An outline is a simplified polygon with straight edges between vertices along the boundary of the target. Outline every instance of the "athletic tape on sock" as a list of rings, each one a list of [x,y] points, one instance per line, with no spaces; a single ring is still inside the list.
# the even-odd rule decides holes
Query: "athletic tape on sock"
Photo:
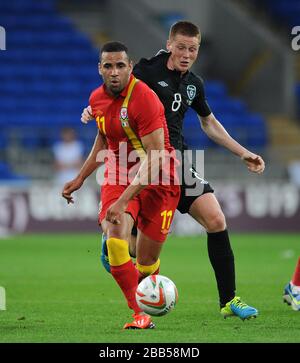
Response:
[[[139,272],[144,275],[147,276],[152,274],[159,268],[160,264],[160,259],[158,259],[154,264],[146,266],[147,265],[142,265],[137,262],[136,265]]]
[[[128,262],[131,258],[130,259],[128,244],[126,240],[124,240],[116,238],[108,238],[107,241],[107,246],[108,252],[109,262],[111,266],[120,266]]]

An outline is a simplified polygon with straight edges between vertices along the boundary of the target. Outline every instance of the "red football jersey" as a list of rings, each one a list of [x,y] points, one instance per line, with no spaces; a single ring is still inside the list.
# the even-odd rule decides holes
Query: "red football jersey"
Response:
[[[135,79],[132,74],[128,84],[118,97],[112,96],[106,92],[106,87],[104,84],[92,92],[89,101],[95,119],[96,119],[99,130],[106,138],[110,152],[106,161],[105,181],[110,184],[114,183],[113,170],[116,174],[116,183],[125,185],[130,183],[128,176],[135,174],[139,166],[139,153],[135,145],[131,143],[122,125],[122,120],[128,121],[131,128],[139,141],[144,136],[160,128],[164,129],[164,137],[165,149],[173,153],[173,162],[170,163],[174,166],[174,148],[170,145],[167,125],[164,113],[164,107],[156,94],[143,81],[138,81],[134,86],[126,111],[122,105],[127,95],[130,83]],[[173,166],[169,173],[172,180],[176,174]]]

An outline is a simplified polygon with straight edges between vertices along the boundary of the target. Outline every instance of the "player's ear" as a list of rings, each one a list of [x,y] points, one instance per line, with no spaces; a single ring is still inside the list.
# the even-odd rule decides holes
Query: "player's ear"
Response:
[[[133,62],[132,59],[129,63],[129,66],[131,73],[133,69]]]
[[[172,44],[170,40],[171,39],[168,39],[166,44],[166,48],[170,53],[172,50]]]
[[[99,61],[98,66],[98,71],[100,75],[102,75],[101,68],[101,64]]]

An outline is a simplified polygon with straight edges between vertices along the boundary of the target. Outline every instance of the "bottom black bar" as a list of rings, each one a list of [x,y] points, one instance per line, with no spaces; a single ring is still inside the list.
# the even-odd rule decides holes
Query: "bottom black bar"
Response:
[[[147,344],[137,343],[122,343],[118,344],[112,343],[15,343],[2,343],[0,346],[0,355],[12,359],[27,359],[31,362],[36,361],[53,360],[57,360],[62,358],[86,361],[87,362],[98,362],[106,360],[110,361],[115,359],[127,361],[148,359],[183,360],[200,360],[216,358],[234,357],[231,353],[238,354],[243,359],[252,357],[255,359],[265,353],[267,356],[274,355],[279,358],[281,352],[292,354],[293,352],[297,355],[299,353],[300,343],[277,344],[251,343],[246,344],[242,343],[234,344],[228,343],[200,343],[196,344],[180,343],[167,343],[163,344],[151,343]]]

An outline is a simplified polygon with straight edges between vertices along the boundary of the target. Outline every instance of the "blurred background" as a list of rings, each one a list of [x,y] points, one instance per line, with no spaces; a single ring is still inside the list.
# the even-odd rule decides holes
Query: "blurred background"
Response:
[[[190,149],[205,149],[205,178],[211,182],[222,205],[230,229],[234,231],[300,231],[300,51],[292,50],[292,28],[300,24],[300,0],[188,0],[184,2],[177,0],[132,0],[128,1],[106,0],[73,1],[61,0],[11,0],[0,2],[0,24],[5,30],[7,50],[0,50],[0,236],[26,232],[98,231],[97,220],[99,189],[95,175],[91,176],[81,191],[77,193],[75,205],[68,206],[60,196],[63,183],[73,178],[91,148],[96,132],[95,122],[84,126],[80,121],[82,109],[87,105],[90,92],[102,83],[97,68],[99,48],[107,40],[120,40],[127,44],[136,62],[142,57],[150,57],[165,46],[169,28],[176,21],[186,19],[196,23],[201,28],[202,38],[199,59],[192,69],[204,79],[207,98],[212,110],[231,135],[252,151],[262,155],[267,165],[265,173],[261,176],[250,175],[240,160],[224,149],[211,142],[201,130],[195,114],[190,110],[186,116],[184,133]],[[176,234],[195,234],[202,232],[190,218],[176,215],[173,230]]]

